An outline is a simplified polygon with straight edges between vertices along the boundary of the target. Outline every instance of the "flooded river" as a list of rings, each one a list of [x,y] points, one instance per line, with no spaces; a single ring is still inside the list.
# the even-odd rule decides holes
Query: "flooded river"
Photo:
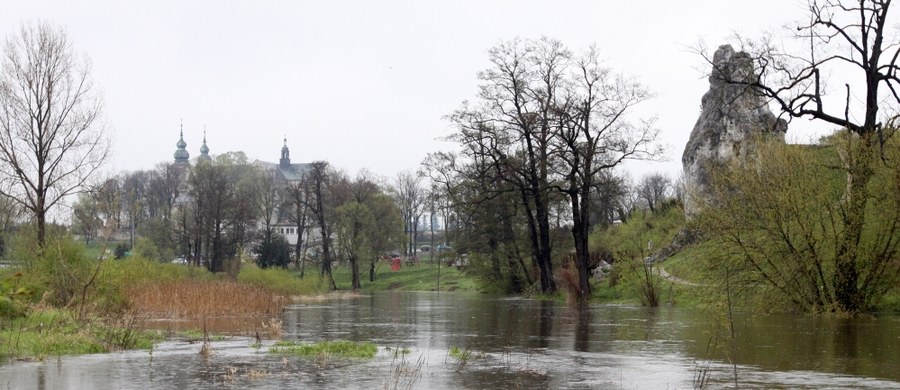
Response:
[[[789,315],[757,316],[737,314],[735,321],[736,341],[731,344],[720,317],[700,310],[677,308],[652,309],[618,305],[591,305],[577,309],[559,302],[441,293],[384,292],[368,296],[292,306],[283,315],[284,339],[307,341],[334,340],[373,341],[380,349],[374,359],[342,359],[331,357],[284,357],[268,353],[267,342],[260,348],[252,338],[233,337],[213,342],[211,355],[203,359],[198,342],[168,341],[155,346],[154,350],[53,358],[40,362],[17,362],[0,364],[0,388],[23,389],[272,388],[368,389],[411,388],[432,389],[516,389],[520,388],[631,389],[690,389],[705,381],[708,388],[733,387],[735,372],[741,388],[839,388],[900,389],[900,316],[850,320]]]

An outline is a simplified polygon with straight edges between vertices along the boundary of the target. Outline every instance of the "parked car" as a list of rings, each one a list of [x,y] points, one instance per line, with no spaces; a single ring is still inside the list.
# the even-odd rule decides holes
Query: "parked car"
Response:
[[[431,250],[431,246],[427,245],[423,245],[418,249],[422,252],[430,252]]]

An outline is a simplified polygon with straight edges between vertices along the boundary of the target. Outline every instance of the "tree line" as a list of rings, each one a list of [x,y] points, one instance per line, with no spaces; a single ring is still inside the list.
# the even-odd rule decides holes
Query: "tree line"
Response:
[[[248,161],[243,152],[227,152],[209,161],[200,160],[193,166],[162,162],[154,169],[123,173],[80,195],[73,208],[73,231],[88,243],[102,232],[117,232],[136,247],[148,248],[161,259],[183,256],[187,261],[215,272],[229,271],[229,262],[251,253],[260,266],[288,266],[291,262],[303,272],[304,259],[314,261],[332,286],[331,262],[345,259],[354,271],[353,288],[359,288],[360,265],[364,263],[369,269],[369,277],[374,280],[377,257],[404,244],[401,212],[402,194],[365,171],[352,178],[323,161],[307,164],[299,180],[286,180],[278,176],[276,170]],[[285,237],[286,228],[298,238],[292,248]]]

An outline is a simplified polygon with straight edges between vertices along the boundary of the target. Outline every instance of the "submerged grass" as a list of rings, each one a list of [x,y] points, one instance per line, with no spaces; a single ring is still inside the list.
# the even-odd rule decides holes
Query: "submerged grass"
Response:
[[[424,354],[419,356],[415,364],[413,364],[405,357],[410,351],[406,348],[398,349],[394,350],[390,367],[390,375],[384,384],[383,388],[387,390],[414,389],[421,378],[423,366],[425,365],[426,359]]]
[[[462,350],[455,346],[453,346],[448,350],[448,355],[456,360],[456,372],[461,372],[465,367],[470,360],[478,359],[482,359],[486,356],[484,352],[474,352],[467,348],[463,349]]]
[[[334,341],[324,341],[316,343],[300,343],[293,341],[281,341],[274,344],[270,349],[270,353],[300,356],[326,357],[331,356],[346,358],[373,358],[377,352],[377,347],[372,342],[356,342],[344,340],[336,340]]]

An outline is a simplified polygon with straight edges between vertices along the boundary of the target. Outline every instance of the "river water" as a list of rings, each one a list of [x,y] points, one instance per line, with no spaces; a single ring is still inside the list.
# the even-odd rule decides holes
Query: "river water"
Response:
[[[0,388],[23,389],[271,388],[366,389],[410,388],[433,389],[559,389],[695,389],[702,377],[708,388],[734,387],[735,375],[740,388],[825,388],[900,389],[900,316],[860,319],[819,318],[796,315],[756,316],[738,313],[734,319],[735,339],[732,343],[723,316],[693,309],[675,308],[652,309],[622,305],[590,305],[578,308],[560,302],[446,293],[408,292],[385,292],[360,297],[291,306],[282,315],[283,339],[306,341],[334,340],[373,341],[380,349],[374,359],[343,359],[332,357],[284,357],[268,353],[269,342],[258,348],[253,338],[231,337],[212,342],[212,353],[206,358],[199,356],[200,344],[176,340],[159,343],[154,350],[53,358],[40,362],[17,362],[0,364]]]

